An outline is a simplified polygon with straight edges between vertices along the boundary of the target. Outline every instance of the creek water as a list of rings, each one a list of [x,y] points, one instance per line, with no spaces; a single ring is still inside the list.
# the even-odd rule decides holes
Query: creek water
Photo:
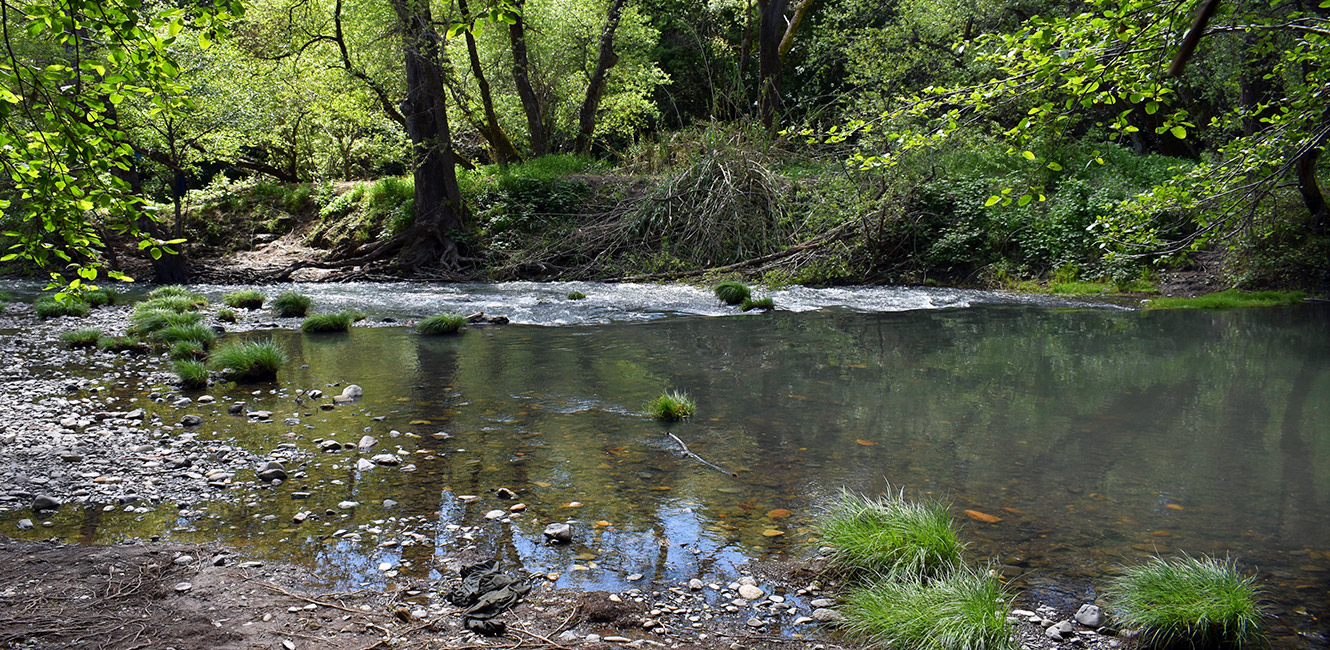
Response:
[[[474,543],[558,576],[561,586],[624,589],[628,573],[664,581],[730,574],[736,564],[816,550],[811,523],[844,489],[875,496],[891,489],[952,504],[973,558],[994,563],[1020,589],[1069,601],[1093,596],[1116,567],[1174,553],[1229,555],[1259,575],[1288,628],[1325,634],[1330,567],[1330,304],[1234,311],[1151,311],[978,292],[923,289],[794,289],[772,293],[782,311],[739,315],[696,287],[515,283],[499,285],[308,285],[320,312],[356,306],[372,316],[407,319],[441,311],[484,311],[513,318],[511,326],[470,329],[458,337],[423,337],[406,327],[356,327],[349,334],[311,335],[289,330],[245,334],[275,339],[293,356],[275,384],[210,390],[223,405],[237,399],[274,412],[274,422],[261,424],[223,415],[205,421],[202,435],[229,438],[260,452],[291,442],[312,452],[306,478],[232,502],[205,503],[206,518],[184,520],[168,507],[148,514],[69,509],[40,534],[99,542],[155,534],[178,540],[220,540],[256,555],[307,563],[348,584],[379,584],[378,562],[416,559],[406,573],[430,574],[430,558],[475,526]],[[367,433],[382,441],[373,453],[399,451],[415,472],[385,466],[358,472],[355,451],[319,455],[313,440],[326,437],[352,443]],[[423,521],[421,543],[404,548],[330,534],[360,524],[390,526],[393,517]],[[668,425],[640,415],[644,403],[667,389],[688,392],[698,405],[692,420]],[[327,412],[272,391],[319,388],[333,394],[351,382],[365,389],[361,402]],[[513,504],[492,497],[500,486],[514,490],[527,511],[507,523],[485,520],[485,512]],[[542,544],[545,523],[574,520],[577,540],[567,547]],[[345,515],[296,526],[291,516],[301,510],[333,514],[346,499],[363,504]],[[735,477],[688,458],[670,434]],[[573,289],[588,294],[582,302],[564,298]],[[232,287],[204,287],[214,297]]]

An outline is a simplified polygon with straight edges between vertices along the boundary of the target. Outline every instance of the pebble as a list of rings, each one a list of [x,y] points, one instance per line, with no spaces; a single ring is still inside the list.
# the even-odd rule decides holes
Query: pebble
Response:
[[[25,519],[21,519],[17,522],[17,526],[19,530],[30,530],[34,528],[34,525],[31,519],[23,518]]]
[[[759,618],[754,617],[750,618],[746,621],[746,625],[756,628],[765,625],[765,621]]]
[[[338,508],[343,509],[349,509],[354,508],[360,505],[357,501],[342,501],[338,503]]]
[[[695,578],[690,581],[688,585],[690,589],[695,591],[702,590],[705,585],[702,580]]]
[[[543,533],[547,540],[556,543],[567,543],[572,541],[572,534],[571,527],[565,523],[551,523],[544,528]],[[500,516],[504,515],[502,510],[495,510],[500,514]]]
[[[188,591],[192,589],[193,585],[188,582],[181,582],[174,585],[174,590],[179,593],[183,593]]]
[[[766,594],[763,590],[751,584],[741,584],[738,590],[739,595],[746,600],[752,601],[760,599]]]
[[[488,520],[494,520],[503,518],[507,515],[507,511],[495,509],[490,511],[485,514],[485,518]]]
[[[1046,636],[1051,639],[1059,641],[1065,640],[1067,636],[1073,634],[1075,630],[1075,626],[1069,621],[1063,621],[1048,627],[1045,631]]]
[[[34,498],[32,505],[33,512],[51,511],[59,509],[63,503],[52,497],[45,495],[40,495]]]

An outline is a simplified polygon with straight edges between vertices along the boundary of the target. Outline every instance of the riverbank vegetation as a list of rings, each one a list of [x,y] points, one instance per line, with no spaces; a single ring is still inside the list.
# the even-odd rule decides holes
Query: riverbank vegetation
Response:
[[[1171,558],[1155,558],[1145,564],[1129,568],[1111,583],[1107,595],[1115,607],[1120,625],[1140,630],[1147,645],[1154,648],[1199,647],[1239,648],[1256,646],[1263,639],[1261,594],[1255,583],[1255,576],[1242,574],[1232,559],[1184,556]]]
[[[688,395],[679,391],[667,391],[645,405],[645,412],[649,417],[665,421],[678,421],[694,416],[696,405],[692,398]]]
[[[456,334],[466,326],[466,317],[460,314],[441,314],[423,319],[418,323],[417,328],[422,335],[441,335]]]
[[[275,281],[314,271],[322,278],[693,279],[740,276],[767,284],[877,282],[1047,288],[1057,293],[1183,291],[1172,280],[1200,275],[1228,286],[1324,291],[1330,283],[1330,211],[1321,188],[1330,120],[1320,101],[1330,55],[1326,12],[1285,3],[1255,7],[1206,0],[1205,23],[1180,40],[1202,0],[1164,6],[1135,0],[960,6],[945,0],[689,3],[673,0],[429,5],[383,2],[353,12],[330,0],[290,6],[266,0],[230,0],[178,9],[131,10],[120,2],[22,0],[8,16],[0,75],[0,164],[11,171],[0,183],[0,263],[9,272],[54,273],[54,285],[78,295],[127,270],[165,283],[187,280],[191,273]],[[301,248],[306,251],[254,267],[228,262],[193,269],[192,261]],[[77,35],[58,27],[71,20],[85,27]]]

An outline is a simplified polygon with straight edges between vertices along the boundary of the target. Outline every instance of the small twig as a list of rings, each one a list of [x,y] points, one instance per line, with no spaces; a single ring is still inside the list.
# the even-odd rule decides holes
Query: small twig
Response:
[[[536,634],[518,626],[514,625],[512,629],[540,640],[550,645],[563,650],[567,650],[566,646],[564,646],[546,637]]]
[[[251,580],[259,585],[295,599],[301,600],[318,605],[365,616],[374,616],[387,617],[387,614],[350,608],[338,604],[321,601],[304,595],[296,594],[270,583],[253,580]]]
[[[556,634],[564,630],[570,621],[572,621],[577,614],[580,608],[580,604],[575,604],[566,618],[557,626],[553,630],[552,634]]]
[[[738,477],[737,473],[729,471],[703,458],[691,451],[685,443],[681,439],[670,432],[666,432],[668,436],[675,440],[681,447],[684,454],[692,458],[705,465],[715,469],[732,477]]]

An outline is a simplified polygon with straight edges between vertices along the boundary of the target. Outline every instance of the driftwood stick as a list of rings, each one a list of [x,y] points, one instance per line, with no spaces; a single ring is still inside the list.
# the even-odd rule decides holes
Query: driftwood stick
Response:
[[[679,444],[683,453],[688,456],[703,464],[733,477],[738,477],[738,474],[727,470],[703,458],[691,451],[687,445],[677,436],[670,432],[666,432],[671,438]]]

